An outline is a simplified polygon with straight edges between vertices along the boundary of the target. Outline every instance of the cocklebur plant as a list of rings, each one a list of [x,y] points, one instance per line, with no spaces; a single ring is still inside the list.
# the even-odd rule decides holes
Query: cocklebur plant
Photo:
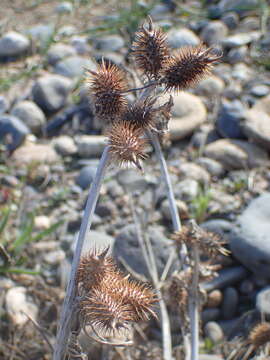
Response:
[[[87,71],[86,81],[89,85],[89,95],[95,116],[106,128],[108,140],[99,163],[96,175],[90,189],[75,250],[70,277],[62,310],[53,360],[62,360],[66,353],[70,333],[74,334],[74,319],[77,315],[83,326],[88,325],[102,329],[115,332],[120,328],[125,328],[127,324],[146,318],[153,313],[150,305],[156,301],[154,295],[144,295],[150,290],[142,285],[136,284],[130,281],[118,272],[110,260],[108,260],[109,275],[101,270],[99,286],[94,285],[96,280],[93,274],[96,270],[92,266],[95,256],[106,259],[103,254],[90,254],[87,259],[81,257],[82,248],[86,234],[90,228],[101,185],[108,164],[123,166],[135,166],[139,171],[143,169],[142,162],[147,156],[147,146],[151,142],[154,148],[161,167],[162,175],[165,183],[171,211],[173,227],[175,231],[181,231],[181,224],[165,159],[161,149],[159,138],[166,132],[173,101],[171,96],[168,102],[160,106],[156,103],[158,90],[162,92],[179,91],[195,84],[209,72],[212,66],[220,57],[204,46],[183,48],[177,53],[171,53],[166,40],[166,36],[161,29],[155,29],[149,17],[148,23],[142,26],[135,35],[135,40],[132,46],[132,53],[135,60],[135,64],[141,73],[142,87],[134,89],[129,89],[125,72],[118,67],[103,60],[97,67],[97,71]],[[149,306],[142,302],[135,305],[130,295],[137,291],[150,299]],[[129,104],[126,97],[126,92],[134,92],[137,96],[133,104]],[[181,258],[184,263],[188,263],[185,243],[181,250]],[[169,349],[163,359],[168,360],[172,358],[171,344]],[[79,294],[78,289],[85,289],[85,284],[89,287],[87,293]],[[107,275],[113,283],[113,287],[107,286]],[[96,334],[100,341],[104,338]],[[123,301],[126,296],[129,300]],[[84,269],[83,264],[88,264]]]

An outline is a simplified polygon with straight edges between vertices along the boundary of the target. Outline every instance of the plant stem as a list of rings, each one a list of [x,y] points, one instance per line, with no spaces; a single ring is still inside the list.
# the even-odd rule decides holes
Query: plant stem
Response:
[[[72,264],[69,282],[67,288],[66,294],[62,308],[54,353],[53,360],[62,360],[65,358],[66,350],[74,316],[74,312],[73,312],[76,293],[76,286],[75,282],[77,269],[79,264],[84,241],[87,233],[90,229],[94,212],[102,183],[105,173],[106,166],[109,156],[109,146],[106,146],[101,157],[95,177],[95,178],[90,188],[88,197],[80,229]]]
[[[191,356],[190,360],[199,360],[199,325],[198,302],[198,293],[199,271],[199,249],[198,244],[194,244],[192,249],[193,255],[193,259],[194,263],[193,272],[192,284],[189,299],[190,326],[191,330]]]

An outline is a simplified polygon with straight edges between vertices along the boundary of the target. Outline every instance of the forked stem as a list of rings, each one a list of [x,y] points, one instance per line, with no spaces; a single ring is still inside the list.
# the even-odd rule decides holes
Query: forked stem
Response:
[[[104,178],[106,167],[109,157],[109,146],[106,146],[101,157],[94,180],[90,188],[88,197],[80,229],[72,264],[70,277],[62,309],[55,347],[53,356],[53,360],[63,360],[65,357],[68,341],[72,326],[74,315],[74,311],[73,311],[76,293],[76,286],[75,281],[76,277],[76,273],[80,260],[82,250],[87,231],[89,231],[92,223],[93,216],[100,190],[102,182]]]

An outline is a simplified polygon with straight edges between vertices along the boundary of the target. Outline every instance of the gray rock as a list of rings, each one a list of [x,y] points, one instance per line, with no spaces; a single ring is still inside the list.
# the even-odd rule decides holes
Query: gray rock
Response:
[[[91,230],[87,232],[82,251],[82,254],[86,254],[90,251],[93,251],[93,249],[104,249],[108,247],[110,247],[109,254],[112,250],[114,245],[114,238],[100,231]],[[74,252],[77,240],[72,247],[73,252]]]
[[[182,176],[188,179],[193,179],[204,184],[208,184],[210,181],[210,176],[208,172],[200,166],[194,163],[190,163],[192,162],[188,163],[181,163],[179,167],[181,177]]]
[[[204,27],[200,35],[204,42],[209,45],[215,45],[220,43],[228,33],[228,29],[226,25],[222,22],[217,20],[218,21],[211,21],[208,25]]]
[[[73,9],[73,7],[72,3],[65,1],[61,2],[61,3],[57,5],[55,9],[56,13],[61,14],[67,14],[72,13]]]
[[[205,155],[210,158],[212,158],[222,163],[225,168],[229,170],[236,169],[243,169],[257,167],[262,166],[267,164],[268,160],[268,156],[266,151],[259,147],[253,144],[244,141],[238,140],[221,139],[214,142],[205,146]]]
[[[7,135],[11,138],[11,143],[10,141],[7,145],[7,150],[12,151],[22,144],[25,139],[26,135],[30,133],[29,129],[21,120],[14,116],[8,115],[4,115],[0,116],[0,140],[4,140]]]
[[[75,49],[78,54],[82,55],[86,54],[90,52],[90,46],[89,46],[87,37],[83,36],[73,36],[71,39],[71,43],[73,48]]]
[[[0,57],[17,56],[24,54],[29,48],[30,46],[30,42],[28,38],[27,38],[23,35],[17,32],[13,31],[12,31],[3,35],[0,39]]]
[[[76,54],[76,50],[71,46],[63,43],[57,43],[53,45],[52,45],[49,50],[47,54],[48,63],[51,65],[55,65],[57,62],[67,57],[72,56]]]
[[[269,86],[261,84],[257,84],[259,85],[254,85],[250,90],[250,94],[257,97],[263,97],[269,94],[270,91]]]
[[[73,155],[77,153],[77,147],[72,137],[64,135],[56,138],[53,143],[56,150],[60,155],[65,156]]]
[[[65,253],[63,250],[59,249],[54,251],[50,251],[48,252],[43,254],[43,256],[42,256],[44,260],[47,264],[54,265],[54,266],[57,265],[61,264],[61,263],[65,258]]]
[[[133,169],[124,169],[119,171],[118,170],[116,177],[119,184],[129,191],[132,192],[138,191],[142,193],[143,192],[147,189],[148,185],[152,182],[148,180],[147,176],[143,176],[142,174],[137,171]]]
[[[0,115],[1,115],[6,112],[8,111],[9,105],[8,101],[4,96],[0,95]]]
[[[53,24],[49,24],[45,25],[41,24],[40,25],[36,25],[27,30],[26,29],[26,34],[30,36],[33,40],[39,43],[40,43],[41,47],[45,46],[53,35],[54,31],[54,26]]]
[[[262,315],[267,317],[268,318],[269,318],[270,312],[270,288],[269,286],[259,291],[256,297],[256,306],[257,310],[259,310]]]
[[[97,168],[96,166],[88,165],[90,166],[85,166],[80,172],[77,178],[76,179],[76,184],[80,186],[81,188],[85,190],[85,189],[89,188],[90,185],[94,179],[96,172]]]
[[[43,112],[34,102],[25,100],[18,103],[12,108],[11,113],[13,115],[21,119],[33,133],[38,134],[40,131],[42,127],[46,122],[46,118]]]
[[[206,221],[200,225],[201,227],[219,234],[222,236],[227,233],[233,230],[234,224],[226,220],[222,219],[212,219],[214,220],[210,220]]]
[[[180,182],[174,186],[175,190],[175,193],[176,197],[182,200],[190,201],[196,197],[198,195],[199,191],[199,187],[198,182],[192,179],[187,179]]]
[[[222,311],[222,315],[225,320],[229,320],[234,318],[236,314],[237,308],[239,301],[239,297],[238,293],[236,289],[232,287],[229,287],[224,290],[223,296]]]
[[[199,165],[206,169],[212,176],[216,176],[218,177],[223,175],[225,171],[224,167],[217,161],[206,157],[201,157],[196,160],[196,161]]]
[[[237,13],[233,12],[228,12],[223,15],[221,19],[226,25],[230,30],[232,30],[236,29],[239,23],[239,17]]]
[[[238,47],[249,44],[252,40],[252,38],[251,34],[245,33],[238,33],[225,38],[222,42],[223,46],[227,48],[233,48]]]
[[[115,204],[115,203],[110,200],[109,201],[98,203],[96,207],[95,213],[103,219],[106,217],[110,217],[108,218],[111,219],[115,217],[117,213],[117,208]]]
[[[118,35],[108,35],[108,36],[96,38],[94,44],[96,49],[104,51],[118,51],[122,48],[124,47],[124,41],[122,37]]]
[[[79,156],[84,157],[91,158],[89,157],[95,158],[100,157],[106,144],[106,138],[105,136],[93,135],[82,135],[80,136],[76,136],[75,141],[76,144],[78,148],[78,152]]]
[[[196,86],[195,92],[201,95],[212,96],[216,96],[222,93],[225,87],[225,85],[224,81],[220,78],[216,76],[212,75],[200,81],[200,82],[197,87]]]
[[[267,113],[260,111],[255,108],[251,109],[246,112],[246,120],[244,124],[244,131],[248,137],[250,139],[254,142],[268,150],[270,150],[270,114],[268,115]]]
[[[252,78],[254,76],[253,71],[250,66],[245,65],[247,64],[242,63],[238,63],[233,66],[233,68],[231,74],[234,79],[244,82],[246,82]]]
[[[246,58],[248,53],[248,47],[246,46],[240,46],[242,47],[234,48],[233,48],[228,52],[227,57],[227,61],[231,64],[241,63],[241,62],[245,61]]]
[[[221,1],[217,4],[221,14],[226,12],[233,11],[241,15],[242,15],[251,10],[257,10],[260,4],[259,0],[219,0]]]
[[[196,34],[190,30],[186,28],[182,28],[178,29],[172,29],[168,31],[167,35],[168,43],[171,48],[180,48],[184,46],[195,46],[199,44],[200,40]]]
[[[35,164],[44,163],[49,164],[53,164],[59,161],[59,158],[53,147],[49,144],[40,144],[28,143],[27,141],[27,143],[16,150],[12,155],[12,160],[17,164],[24,164],[29,165],[35,163]]]
[[[70,37],[78,32],[75,26],[71,25],[65,25],[61,27],[58,30],[57,35],[60,37]]]
[[[71,80],[59,75],[46,75],[39,78],[35,83],[32,89],[32,93],[34,101],[46,112],[54,112],[58,110],[64,106],[66,102],[69,91],[71,90],[72,84]]]
[[[204,324],[209,323],[207,322],[218,320],[220,316],[220,309],[218,308],[207,308],[209,309],[204,309],[201,314],[201,319],[203,323]]]
[[[170,209],[169,201],[168,199],[164,199],[161,204],[160,209],[164,219],[168,221],[172,221],[172,217]],[[180,200],[176,199],[176,206],[179,213],[180,218],[184,218],[183,217],[187,218],[188,214],[188,208],[185,202],[184,202]]]
[[[204,330],[206,337],[208,337],[214,344],[218,344],[219,343],[223,340],[224,336],[222,329],[219,325],[219,324],[213,321],[210,321],[205,325]]]
[[[199,360],[224,360],[224,358],[220,355],[214,355],[206,354],[203,354],[199,355]]]
[[[211,291],[211,290],[224,288],[224,287],[232,285],[240,281],[245,278],[247,274],[247,270],[244,267],[240,266],[236,266],[238,267],[225,268],[220,271],[218,277],[215,278],[209,282],[202,283],[202,287],[207,291]]]
[[[270,211],[270,193],[265,193],[251,201],[249,205],[239,217],[238,219],[239,229],[235,233],[230,236],[230,247],[233,254],[237,259],[253,272],[262,277],[270,277],[269,269],[270,259],[270,225],[269,221]]]
[[[55,73],[71,78],[76,77],[81,77],[84,73],[86,68],[89,69],[94,70],[96,69],[96,65],[89,59],[84,58],[79,56],[70,56],[56,63],[54,70]]]

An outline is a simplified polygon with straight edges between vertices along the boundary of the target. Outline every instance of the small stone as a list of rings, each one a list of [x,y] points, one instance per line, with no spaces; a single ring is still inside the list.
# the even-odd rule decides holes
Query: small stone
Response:
[[[198,182],[192,179],[188,179],[181,181],[175,185],[175,191],[176,197],[182,200],[186,201],[190,201],[196,197],[198,195],[199,191],[199,187]]]
[[[84,190],[88,188],[94,179],[94,178],[96,174],[97,167],[95,166],[90,165],[85,167],[80,171],[80,172],[77,178],[76,179],[76,184],[78,185]]]
[[[254,285],[253,281],[249,280],[250,279],[246,279],[242,281],[240,285],[240,292],[243,294],[247,295],[252,294],[252,293],[254,290]]]
[[[9,106],[8,101],[4,96],[0,95],[0,115],[1,115],[6,112],[8,111]]]
[[[89,59],[84,58],[80,56],[71,56],[66,58],[65,58],[58,62],[56,64],[54,68],[54,72],[60,75],[71,78],[76,77],[81,77],[84,73],[86,68],[87,69],[94,70],[96,69],[96,65]]]
[[[55,29],[53,24],[38,24],[40,25],[36,25],[27,30],[26,29],[26,34],[30,36],[34,41],[38,42],[41,47],[46,46],[46,44],[48,44],[49,39],[53,36]]]
[[[22,144],[26,137],[26,135],[30,133],[30,132],[27,126],[18,118],[14,116],[8,115],[3,115],[1,116],[0,117],[0,140],[4,142],[4,138],[8,137],[10,138],[6,146],[9,151],[12,151]]]
[[[246,33],[238,33],[240,34],[235,34],[226,38],[222,41],[223,46],[227,48],[233,48],[238,47],[249,44],[252,40],[252,36],[250,34]]]
[[[47,229],[51,226],[51,222],[50,218],[44,215],[39,215],[34,218],[34,226],[36,230],[43,230]]]
[[[204,42],[210,46],[213,45],[219,44],[224,38],[227,34],[228,33],[228,29],[226,25],[221,21],[216,20],[218,21],[211,21],[208,25],[204,27],[200,35]]]
[[[62,136],[57,137],[53,142],[55,148],[58,153],[63,156],[69,156],[73,155],[77,153],[77,147],[72,137],[66,135],[62,135]]]
[[[133,169],[123,169],[119,171],[118,170],[116,177],[119,184],[129,191],[132,192],[138,191],[142,193],[146,190],[149,184],[148,180],[146,176],[143,176],[137,171]]]
[[[223,340],[224,336],[222,329],[219,325],[219,324],[213,321],[208,321],[210,322],[207,322],[204,328],[205,336],[209,338],[213,343],[213,344],[217,344],[221,342]]]
[[[231,74],[234,79],[244,82],[246,82],[248,81],[254,76],[253,71],[250,66],[248,66],[244,63],[241,62],[234,65]]]
[[[269,94],[270,88],[269,90],[269,86],[261,84],[260,84],[253,86],[250,90],[250,94],[257,97],[263,97]]]
[[[237,48],[233,48],[228,52],[227,57],[227,59],[228,63],[233,64],[239,63],[243,62],[246,58],[248,53],[248,47],[246,46],[242,46]]]
[[[198,85],[195,89],[196,93],[201,95],[210,96],[216,96],[222,93],[225,87],[225,85],[224,81],[220,78],[216,76],[212,75],[200,81]]]
[[[202,354],[199,355],[199,360],[224,360],[224,358],[220,355],[203,354]]]
[[[65,258],[65,253],[63,250],[59,249],[60,250],[51,251],[47,253],[43,254],[43,258],[46,263],[50,265],[57,265],[61,264],[61,263]]]
[[[238,293],[236,289],[232,287],[229,287],[224,290],[223,296],[222,311],[222,315],[225,320],[229,320],[235,317],[239,301],[239,297]]]
[[[12,108],[11,113],[13,115],[17,117],[22,120],[33,133],[38,134],[41,130],[42,126],[46,123],[46,118],[43,112],[34,102],[25,100],[18,103]]]
[[[208,184],[210,181],[210,176],[208,172],[200,166],[194,163],[181,163],[179,167],[181,178],[182,176],[185,178],[189,179],[193,179],[204,184]]]
[[[51,164],[55,163],[59,161],[59,158],[57,154],[53,148],[50,144],[37,144],[27,143],[15,151],[12,155],[12,160],[16,163],[21,165],[22,164],[28,165],[32,163],[37,163],[35,164],[42,163]]]
[[[63,43],[57,43],[53,45],[52,45],[49,50],[47,54],[48,63],[51,65],[54,65],[59,61],[67,57],[75,55],[76,53],[75,49],[71,46]]]
[[[223,15],[221,19],[223,23],[225,23],[227,27],[231,30],[232,30],[236,29],[239,23],[239,16],[234,12],[228,12]]]
[[[217,289],[212,291],[208,294],[206,306],[208,308],[216,308],[220,306],[221,302],[222,302],[223,296],[221,291]]]
[[[86,54],[90,52],[90,47],[88,43],[87,37],[83,36],[73,36],[71,39],[71,43],[73,48],[75,49],[78,54],[82,55]]]
[[[168,31],[167,36],[168,43],[170,47],[176,49],[176,48],[180,48],[184,46],[195,46],[199,45],[200,41],[200,40],[196,34],[190,30],[186,28],[181,28],[179,29],[172,29]]]
[[[207,308],[209,309],[204,309],[201,314],[201,319],[204,324],[208,323],[210,321],[214,321],[219,319],[220,315],[220,309],[216,308]]]
[[[256,306],[257,310],[259,310],[262,315],[263,316],[267,316],[265,317],[269,318],[270,312],[270,288],[269,286],[259,291],[256,297]]]
[[[114,237],[110,236],[105,233],[100,231],[91,230],[87,232],[85,240],[82,251],[83,254],[87,254],[90,250],[97,249],[103,249],[109,247],[109,255],[110,255],[114,246],[114,241],[115,243]],[[72,246],[73,252],[76,246]],[[76,245],[76,244],[77,243],[73,244]]]
[[[91,135],[80,135],[82,136],[78,136],[75,138],[75,142],[78,148],[78,152],[79,156],[84,157],[91,158],[89,157],[95,158],[100,157],[106,144],[106,138],[105,136]]]
[[[29,48],[30,46],[30,42],[28,38],[27,38],[23,35],[17,32],[13,31],[12,31],[3,35],[0,39],[0,57],[17,56],[24,54]]]
[[[35,83],[32,89],[32,93],[34,101],[46,112],[54,112],[58,110],[64,106],[66,102],[69,91],[71,90],[72,84],[71,80],[59,75],[46,75],[39,78]]]
[[[109,35],[105,37],[100,37],[95,40],[95,48],[102,51],[118,51],[122,48],[124,47],[124,41],[122,37],[118,35]]]
[[[231,11],[235,11],[236,13],[240,15],[244,15],[245,14],[251,10],[256,9],[260,6],[260,0],[220,0],[218,4],[218,8],[219,8],[221,14]]]
[[[21,327],[26,324],[29,320],[26,314],[35,321],[37,320],[38,311],[38,307],[34,304],[32,299],[27,295],[27,288],[15,286],[8,290],[5,297],[5,301],[7,313],[13,324],[13,325]]]
[[[211,291],[211,290],[224,288],[224,287],[232,285],[240,281],[245,278],[247,274],[247,270],[242,266],[236,266],[238,267],[225,268],[220,271],[218,277],[215,278],[209,282],[202,283],[202,287],[207,291]]]
[[[270,112],[269,115],[267,113],[256,110],[256,108],[252,108],[246,112],[246,120],[244,124],[244,130],[249,139],[266,149],[270,151]]]
[[[225,171],[224,167],[217,161],[209,158],[203,157],[201,157],[196,160],[196,161],[199,165],[205,168],[212,176],[216,176],[218,177],[223,175]]]
[[[114,218],[117,213],[117,209],[115,204],[113,203],[115,202],[107,201],[106,202],[98,203],[96,208],[95,213],[103,219],[105,217]]]
[[[221,139],[214,142],[205,146],[205,155],[210,158],[212,158],[222,163],[225,168],[229,170],[236,169],[243,169],[257,167],[266,165],[268,161],[268,156],[266,151],[259,147],[253,144],[244,141],[238,140]]]
[[[76,33],[77,31],[76,27],[72,25],[65,25],[61,27],[58,30],[57,35],[60,37],[70,37]]]
[[[164,199],[161,204],[160,210],[165,220],[170,221],[171,221],[172,217],[169,204],[169,200],[168,199]],[[184,202],[180,200],[176,200],[176,206],[179,213],[179,215],[181,219],[186,218],[188,218],[188,208],[185,202]]]
[[[73,9],[73,7],[72,3],[65,1],[61,2],[61,3],[57,5],[55,9],[58,14],[68,14],[72,13]]]

